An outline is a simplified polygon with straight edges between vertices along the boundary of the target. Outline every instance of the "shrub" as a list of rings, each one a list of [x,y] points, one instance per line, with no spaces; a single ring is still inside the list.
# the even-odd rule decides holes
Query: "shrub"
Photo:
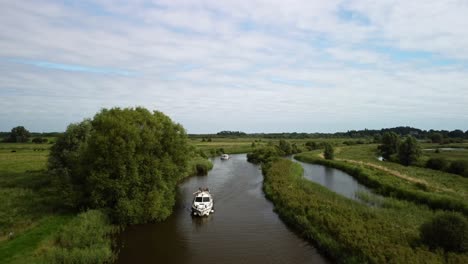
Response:
[[[247,154],[247,161],[258,164],[259,163],[267,163],[281,156],[281,153],[276,146],[265,146],[263,147],[254,149],[253,152]]]
[[[448,164],[447,160],[443,158],[430,158],[426,163],[426,167],[431,169],[438,170],[444,170],[447,168]]]
[[[38,144],[47,143],[48,141],[48,139],[46,138],[36,137],[32,139],[32,142]]]
[[[420,228],[420,232],[421,240],[431,248],[434,249],[440,247],[447,251],[462,252],[468,252],[468,220],[461,214],[453,212],[446,212],[441,214],[440,214],[433,219],[423,224]]]
[[[325,146],[324,153],[324,158],[329,160],[333,160],[334,158],[334,150],[332,145],[327,143]]]
[[[448,172],[456,174],[466,176],[464,177],[468,177],[468,162],[462,160],[452,161],[451,163],[447,170]]]
[[[45,263],[102,263],[109,262],[116,257],[111,247],[112,242],[110,236],[117,228],[110,225],[107,216],[102,212],[95,210],[91,210],[80,214],[58,232],[53,239],[53,246],[45,251],[43,258]]]

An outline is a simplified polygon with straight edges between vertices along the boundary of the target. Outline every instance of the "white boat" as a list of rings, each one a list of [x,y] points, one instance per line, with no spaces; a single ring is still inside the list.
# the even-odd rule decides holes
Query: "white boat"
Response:
[[[214,212],[213,205],[214,205],[212,196],[211,195],[208,188],[199,188],[199,190],[194,193],[194,197],[192,205],[192,211],[193,215],[204,216]]]
[[[228,160],[230,158],[228,154],[222,154],[220,158],[223,160]]]

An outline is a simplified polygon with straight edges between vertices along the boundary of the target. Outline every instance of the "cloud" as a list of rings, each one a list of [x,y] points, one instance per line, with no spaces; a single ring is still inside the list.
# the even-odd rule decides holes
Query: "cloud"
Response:
[[[70,2],[44,1],[0,2],[0,105],[0,130],[6,131],[19,124],[38,131],[63,130],[70,123],[92,116],[103,107],[140,105],[162,111],[181,123],[192,133],[226,130],[265,131],[329,131],[403,125],[419,126],[423,128],[467,129],[468,117],[465,113],[468,102],[467,78],[468,37],[464,30],[468,21],[463,14],[468,5],[458,1],[377,1],[354,0],[346,1],[119,1],[90,1]]]

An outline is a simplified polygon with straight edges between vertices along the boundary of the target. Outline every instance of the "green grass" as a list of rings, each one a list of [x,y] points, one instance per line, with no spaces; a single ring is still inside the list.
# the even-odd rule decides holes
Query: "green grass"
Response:
[[[468,254],[445,253],[441,251],[430,251],[420,242],[418,227],[433,217],[436,213],[425,206],[389,198],[379,201],[381,207],[370,207],[355,201],[343,197],[320,185],[307,180],[302,177],[302,169],[300,165],[288,160],[280,160],[264,169],[264,190],[267,196],[275,204],[275,210],[282,218],[305,237],[313,242],[321,251],[342,263],[468,263]]]
[[[426,205],[434,209],[438,209],[455,210],[468,215],[468,203],[466,200],[466,189],[462,186],[468,186],[468,179],[456,175],[448,174],[442,179],[437,177],[441,172],[434,171],[415,167],[410,171],[402,170],[402,168],[408,169],[408,167],[401,166],[399,167],[392,166],[392,173],[384,170],[387,167],[376,168],[363,164],[358,164],[347,161],[333,160],[326,160],[319,158],[315,153],[303,153],[295,156],[298,160],[311,163],[316,163],[342,170],[354,177],[362,184],[367,186],[382,195],[394,197]],[[445,183],[448,188],[441,188],[441,182]],[[414,171],[418,172],[417,177],[412,174]],[[400,177],[391,174],[396,172]],[[385,164],[390,162],[380,162]],[[407,177],[409,180],[401,177]],[[406,174],[400,174],[401,172]],[[427,173],[433,173],[428,175]]]
[[[33,227],[17,235],[15,235],[13,239],[0,242],[0,263],[28,263],[37,262],[33,259],[36,259],[35,252],[41,243],[50,238],[64,225],[69,222],[72,216],[58,216],[45,217],[39,221],[37,221]]]
[[[370,163],[400,172],[413,178],[426,182],[428,186],[437,192],[446,194],[456,196],[462,199],[468,199],[468,178],[463,178],[462,176],[434,170],[415,166],[404,166],[397,163],[389,162],[382,162],[377,160],[377,145],[366,145],[362,146],[343,147],[338,150],[335,158],[340,159],[345,159],[361,161]],[[443,158],[452,154],[447,151],[439,153]],[[404,182],[402,184],[410,184],[412,183]],[[468,158],[468,152],[466,158]]]
[[[112,241],[109,237],[118,230],[117,228],[111,225],[107,216],[99,210],[90,210],[80,214],[74,218],[67,224],[63,226],[59,231],[55,233],[49,243],[39,252],[38,257],[40,262],[53,264],[54,263],[74,263],[78,264],[97,263],[107,263],[115,260],[116,256],[112,249]]]

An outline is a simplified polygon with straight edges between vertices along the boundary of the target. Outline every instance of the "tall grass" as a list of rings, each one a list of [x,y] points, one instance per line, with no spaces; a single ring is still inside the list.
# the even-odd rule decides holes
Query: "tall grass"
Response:
[[[55,234],[52,240],[51,246],[45,248],[40,252],[41,260],[45,263],[74,263],[78,264],[99,263],[109,263],[115,259],[115,255],[112,249],[112,243],[110,238],[111,234],[118,229],[111,225],[107,216],[99,210],[91,210],[80,214],[63,227],[59,232]]]
[[[295,156],[296,159],[304,162],[320,164],[326,166],[335,168],[343,171],[351,175],[362,184],[372,189],[377,193],[386,196],[394,197],[427,205],[434,209],[454,210],[468,215],[468,203],[461,197],[442,192],[435,192],[431,187],[419,182],[412,183],[394,176],[390,175],[384,171],[379,170],[341,161],[334,161],[321,159],[311,154],[304,153]]]
[[[341,196],[320,185],[307,180],[302,177],[302,169],[299,164],[284,159],[279,160],[264,168],[264,190],[267,196],[275,204],[275,209],[281,217],[285,221],[318,246],[321,251],[342,263],[467,263],[468,255],[428,250],[419,240],[419,226],[427,220],[434,216],[434,212],[426,207],[403,201],[397,201],[385,203],[385,207],[370,207]]]

